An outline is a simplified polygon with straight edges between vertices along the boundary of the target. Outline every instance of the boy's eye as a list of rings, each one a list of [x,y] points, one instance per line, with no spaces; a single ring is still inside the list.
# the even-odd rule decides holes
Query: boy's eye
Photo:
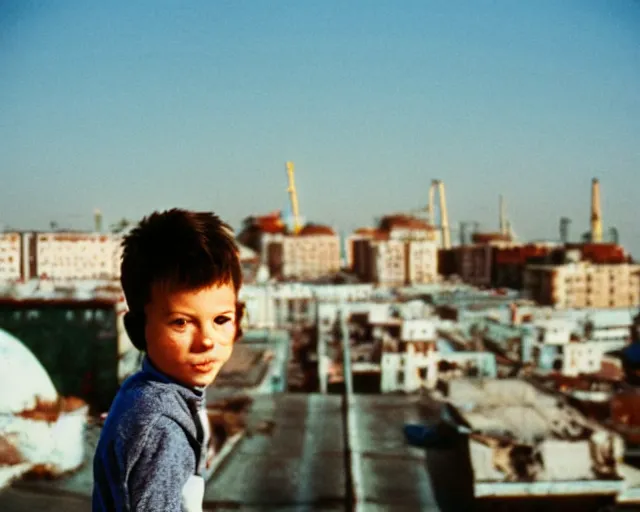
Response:
[[[176,319],[171,322],[171,325],[181,328],[186,326],[187,322],[185,319]]]
[[[222,325],[226,323],[231,320],[229,317],[224,316],[220,316],[215,318],[215,323],[219,325]]]

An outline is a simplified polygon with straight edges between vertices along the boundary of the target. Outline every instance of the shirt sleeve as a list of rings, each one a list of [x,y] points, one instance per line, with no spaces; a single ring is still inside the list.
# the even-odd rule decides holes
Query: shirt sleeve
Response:
[[[160,417],[151,428],[140,454],[128,475],[127,484],[130,510],[135,512],[155,510],[170,512],[182,512],[185,498],[193,500],[195,496],[184,496],[184,492],[188,492],[194,488],[187,484],[194,475],[196,465],[195,456],[184,432],[180,426],[170,419],[165,417]]]

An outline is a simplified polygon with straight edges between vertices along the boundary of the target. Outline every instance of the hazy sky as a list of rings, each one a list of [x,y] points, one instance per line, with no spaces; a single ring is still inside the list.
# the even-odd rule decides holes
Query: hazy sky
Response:
[[[375,1],[294,1],[110,2],[13,0],[0,3],[0,225],[21,229],[43,229],[54,219],[62,226],[89,228],[94,207],[102,208],[107,224],[123,217],[136,219],[151,211],[175,206],[215,210],[237,227],[244,216],[288,207],[285,160],[295,161],[300,206],[306,218],[348,230],[371,223],[381,214],[423,207],[432,178],[445,181],[451,223],[477,219],[485,229],[497,229],[498,194],[505,194],[508,213],[517,234],[524,239],[557,238],[559,217],[572,217],[571,235],[575,238],[588,229],[591,177],[601,178],[604,227],[618,226],[624,245],[640,256],[640,2],[631,1]]]

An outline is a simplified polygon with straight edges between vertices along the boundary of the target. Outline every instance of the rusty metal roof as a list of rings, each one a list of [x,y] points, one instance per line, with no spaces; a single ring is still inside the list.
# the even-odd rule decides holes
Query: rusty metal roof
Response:
[[[308,224],[303,227],[297,236],[309,236],[326,235],[335,236],[336,234],[332,228],[328,226],[316,224]]]

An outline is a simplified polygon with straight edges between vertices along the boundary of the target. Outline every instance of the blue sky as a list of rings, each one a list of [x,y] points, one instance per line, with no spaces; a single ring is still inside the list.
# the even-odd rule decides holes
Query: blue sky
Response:
[[[497,229],[498,194],[505,194],[508,213],[516,231],[524,239],[557,238],[559,217],[572,217],[571,235],[575,238],[588,229],[590,181],[593,176],[601,178],[604,227],[618,226],[624,245],[640,256],[640,207],[640,3],[632,1],[402,1],[317,1],[105,2],[12,0],[0,7],[0,226],[45,229],[51,220],[73,228],[89,228],[94,207],[101,208],[108,223],[123,217],[136,219],[153,210],[175,206],[215,210],[237,227],[245,215],[287,208],[285,160],[294,160],[301,209],[307,219],[331,224],[345,231],[370,223],[381,214],[423,207],[432,178],[445,180],[451,223],[477,219],[485,229]]]

